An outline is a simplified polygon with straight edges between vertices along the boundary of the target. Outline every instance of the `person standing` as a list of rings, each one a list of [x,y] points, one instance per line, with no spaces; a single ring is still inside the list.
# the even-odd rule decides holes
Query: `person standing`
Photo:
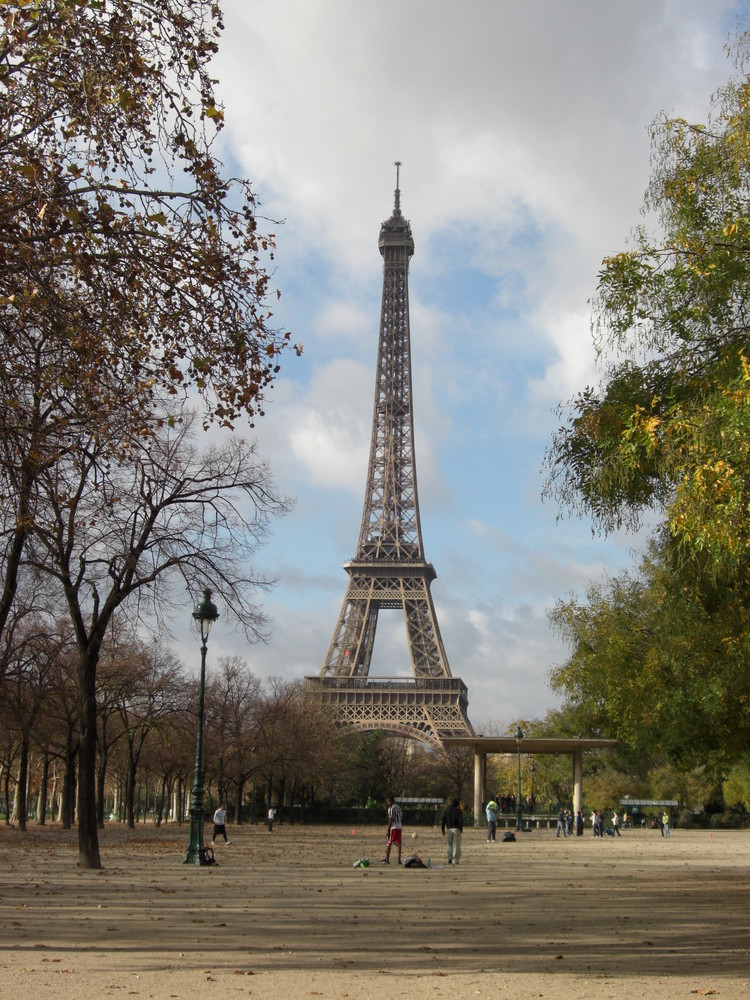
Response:
[[[612,817],[613,839],[615,835],[619,837],[621,836],[620,829],[620,818],[616,810]]]
[[[486,815],[488,824],[487,839],[488,843],[496,841],[496,830],[498,805],[495,799],[491,798],[486,807]]]
[[[558,813],[556,835],[558,839],[562,831],[563,837],[567,837],[567,822],[564,810],[561,807]]]
[[[390,864],[390,853],[393,846],[397,846],[398,864],[402,865],[402,812],[401,807],[397,804],[392,796],[387,796],[386,801],[388,812],[388,819],[386,849],[386,853],[384,859],[382,859],[381,864]]]
[[[273,829],[276,812],[275,808],[269,807],[267,815],[268,829],[271,833]]]
[[[670,818],[669,813],[665,810],[662,816],[662,826],[663,836],[669,839],[670,833],[670,826],[669,828]]]
[[[463,826],[463,813],[458,798],[454,797],[444,812],[441,824],[442,835],[446,837],[447,856],[448,864],[458,865],[461,855],[461,842]]]
[[[211,846],[213,847],[218,836],[223,835],[225,842],[229,844],[226,831],[226,806],[222,803],[216,810],[213,817],[213,822],[214,826]]]
[[[583,814],[581,809],[579,809],[576,816],[576,836],[583,836],[584,830],[584,821]]]

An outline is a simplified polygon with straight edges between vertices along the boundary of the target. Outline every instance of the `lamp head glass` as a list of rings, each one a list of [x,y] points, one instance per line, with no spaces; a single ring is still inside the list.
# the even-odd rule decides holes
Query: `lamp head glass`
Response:
[[[200,603],[196,605],[192,615],[199,625],[202,641],[206,643],[212,624],[219,618],[219,613],[217,607],[211,600],[211,595],[212,591],[204,588],[203,597]]]

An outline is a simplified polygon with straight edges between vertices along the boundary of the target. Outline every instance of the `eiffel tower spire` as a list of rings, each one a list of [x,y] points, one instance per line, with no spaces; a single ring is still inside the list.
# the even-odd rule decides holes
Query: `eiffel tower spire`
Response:
[[[318,681],[327,702],[337,705],[341,719],[363,729],[387,729],[438,744],[441,737],[473,733],[466,714],[468,690],[458,678],[452,678],[429,588],[437,573],[425,559],[420,522],[414,447],[408,279],[409,262],[415,250],[410,224],[402,215],[400,205],[400,162],[396,162],[397,173],[393,214],[381,226],[378,244],[383,260],[383,285],[371,444],[364,503],[356,556],[344,567],[350,578],[341,611]],[[411,679],[370,678],[369,674],[380,609],[401,609],[404,613],[412,675]]]

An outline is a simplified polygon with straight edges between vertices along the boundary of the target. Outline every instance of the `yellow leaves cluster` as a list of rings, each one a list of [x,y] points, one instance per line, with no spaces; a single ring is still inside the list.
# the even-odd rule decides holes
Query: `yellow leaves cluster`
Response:
[[[659,446],[660,438],[661,418],[653,411],[657,408],[659,401],[658,397],[653,397],[650,410],[640,405],[636,405],[628,419],[626,427],[622,430],[622,438],[631,448],[644,449],[647,455],[653,454]]]

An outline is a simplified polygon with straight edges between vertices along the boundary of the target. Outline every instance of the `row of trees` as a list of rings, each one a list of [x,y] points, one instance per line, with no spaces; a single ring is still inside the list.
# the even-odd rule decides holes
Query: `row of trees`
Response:
[[[680,802],[680,823],[735,825],[745,822],[750,811],[750,768],[742,755],[720,766],[699,754],[683,755],[670,754],[657,733],[650,739],[623,739],[612,750],[589,752],[583,758],[583,804],[586,809],[608,810],[618,808],[623,799],[675,799]],[[572,777],[570,757],[562,756],[522,758],[522,794],[524,799],[533,796],[539,809],[572,805]],[[594,713],[591,704],[570,698],[565,706],[550,711],[544,718],[522,722],[523,731],[531,736],[573,739],[582,735],[603,735],[597,723],[610,725]],[[517,762],[507,757],[495,759],[493,774],[498,790],[513,788],[514,775],[517,783]]]
[[[100,868],[96,815],[99,665],[103,645],[116,615],[157,618],[168,611],[175,588],[196,595],[211,586],[251,639],[262,637],[264,620],[253,596],[264,582],[254,578],[249,562],[272,517],[289,507],[273,490],[269,469],[246,441],[214,434],[210,447],[196,445],[198,426],[228,429],[259,416],[291,335],[271,327],[269,263],[273,258],[273,235],[261,231],[249,181],[225,177],[212,149],[223,119],[210,69],[222,27],[219,4],[201,0],[12,0],[0,7],[0,463],[0,673],[50,643],[66,644],[77,686],[68,752],[76,752],[80,866]]]
[[[456,794],[470,807],[473,785],[473,757],[470,748],[437,753],[414,742],[380,733],[362,734],[340,728],[301,683],[275,680],[262,685],[242,659],[228,656],[209,669],[206,693],[205,767],[208,810],[225,801],[235,824],[254,814],[261,818],[269,804],[297,816],[341,815],[341,808],[374,806],[373,817],[380,820],[386,794],[444,799]],[[97,697],[97,823],[113,818],[132,826],[148,811],[155,822],[183,820],[193,776],[198,688],[163,641],[138,639],[129,629],[115,629],[106,641],[100,663]],[[6,820],[25,830],[29,811],[43,824],[48,810],[65,828],[74,824],[78,733],[74,641],[47,628],[28,635],[0,685],[0,771]],[[614,750],[587,754],[584,760],[585,805],[589,809],[615,809],[623,798],[678,798],[687,815],[719,813],[747,801],[748,773],[737,766],[721,781],[704,765],[689,767],[655,759],[647,747],[638,759],[626,743]],[[522,756],[521,791],[524,811],[553,812],[572,801],[572,770],[569,756]],[[522,722],[528,735],[570,737],[580,732],[582,713],[570,708],[551,712],[543,719]],[[515,797],[518,790],[517,758],[514,754],[493,756],[488,763],[488,794]]]
[[[750,81],[747,71],[750,35],[743,34],[731,42],[734,73],[714,98],[706,125],[664,116],[653,124],[653,172],[644,207],[645,223],[634,232],[631,247],[604,260],[595,301],[594,332],[601,365],[601,382],[580,392],[561,412],[564,419],[549,451],[547,493],[566,508],[590,517],[601,531],[640,527],[645,517],[659,524],[639,568],[591,586],[587,594],[559,601],[550,618],[573,652],[551,677],[584,730],[603,731],[622,740],[633,761],[673,762],[687,773],[698,765],[729,780],[738,799],[750,810],[750,384]]]
[[[382,732],[365,736],[338,728],[316,697],[309,695],[301,683],[275,680],[263,686],[239,657],[224,657],[208,675],[205,702],[205,778],[209,801],[230,803],[235,823],[241,821],[243,806],[258,803],[305,810],[318,806],[382,804],[388,792],[443,797],[471,788],[472,755],[464,750],[445,755],[428,752],[410,741],[387,738]],[[154,639],[145,643],[125,627],[111,629],[103,646],[97,677],[96,812],[100,828],[114,809],[132,827],[139,812],[138,788],[147,787],[155,816],[181,821],[193,776],[198,702],[197,687],[164,642]],[[75,821],[73,792],[78,778],[76,749],[80,739],[75,668],[75,641],[66,628],[32,627],[30,621],[0,684],[0,759],[8,822],[10,802],[19,828],[25,829],[31,800],[40,823],[45,821],[47,802],[66,828]],[[52,796],[50,773],[57,782]]]

